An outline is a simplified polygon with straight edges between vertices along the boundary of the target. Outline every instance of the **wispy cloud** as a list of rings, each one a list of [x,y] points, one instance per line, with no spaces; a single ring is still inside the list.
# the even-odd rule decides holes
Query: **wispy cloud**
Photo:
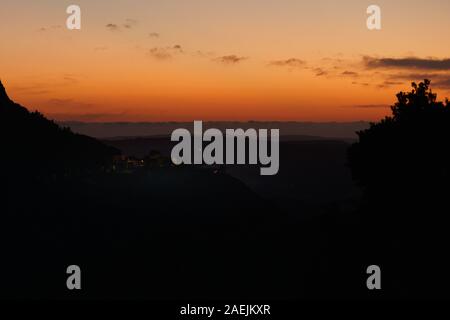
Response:
[[[356,77],[360,75],[356,72],[352,71],[345,71],[341,73],[341,75],[346,76]]]
[[[214,59],[214,61],[227,65],[234,65],[242,62],[248,59],[248,57],[244,57],[235,55],[226,55]]]
[[[364,65],[368,68],[386,68],[409,69],[438,70],[450,70],[450,59],[419,58],[414,57],[396,58],[376,58],[368,56],[364,56],[363,61]]]
[[[270,66],[283,67],[288,67],[292,68],[299,67],[305,67],[303,66],[307,63],[306,62],[300,59],[296,58],[291,58],[283,60],[278,60],[270,61],[269,64]]]
[[[46,94],[51,92],[52,91],[48,89],[48,86],[41,84],[34,84],[36,85],[24,86],[19,86],[11,87],[11,92],[16,92],[21,94],[34,95],[39,95]]]
[[[442,76],[443,74],[442,73],[430,72],[418,72],[420,73],[412,72],[402,72],[400,73],[392,73],[387,75],[386,78],[389,80],[394,80],[392,81],[399,80],[414,81],[418,80],[429,79],[434,79]]]
[[[394,86],[402,85],[405,83],[403,82],[397,81],[393,81],[385,80],[385,81],[377,85],[378,88],[386,88]]]
[[[174,45],[171,49],[176,52],[179,53],[183,53],[183,49],[182,49],[181,45]]]
[[[328,75],[328,72],[323,70],[322,68],[315,68],[312,70],[316,73],[314,74],[319,77],[319,76],[323,76]]]
[[[43,82],[36,82],[28,84],[29,85],[15,86],[11,87],[10,90],[15,93],[18,93],[22,95],[42,95],[54,92],[56,87],[57,88],[72,86],[79,84],[85,77],[83,74],[66,73],[60,75],[49,78]]]
[[[355,85],[359,85],[364,87],[368,87],[370,84],[367,82],[362,82],[352,81],[352,84]]]
[[[367,104],[365,105],[355,105],[354,108],[373,109],[374,108],[389,108],[389,105],[383,104]]]
[[[131,29],[132,28],[138,24],[138,21],[134,19],[129,18],[128,17],[123,25],[123,27],[127,29]]]
[[[167,60],[172,58],[172,54],[165,48],[160,48],[156,47],[149,50],[149,55],[154,58],[160,60]]]
[[[402,85],[409,86],[409,82],[417,82],[426,79],[431,79],[433,88],[450,89],[450,58],[430,58],[408,57],[391,58],[389,57],[377,57],[364,55],[362,58],[352,59],[345,59],[341,57],[339,59],[331,58],[321,58],[321,65],[317,64],[311,68],[315,75],[319,76],[323,75],[322,71],[326,72],[328,78],[340,77],[349,79],[353,85],[372,87],[379,89],[391,89]]]
[[[149,37],[152,38],[160,38],[160,34],[156,32],[151,32],[150,34],[149,32]]]
[[[179,45],[173,45],[175,46],[161,47],[157,47],[151,48],[148,52],[150,56],[158,60],[168,60],[172,59],[175,55],[184,53],[183,48]]]
[[[55,98],[47,100],[47,104],[50,106],[62,108],[81,109],[91,108],[93,105],[89,103],[86,103],[69,98]]]
[[[117,31],[119,30],[119,26],[118,25],[113,23],[110,23],[105,26],[108,30],[113,31]]]
[[[87,122],[104,121],[108,121],[112,119],[118,120],[126,113],[113,114],[115,113],[84,113],[80,114],[66,113],[48,113],[47,116],[52,119],[59,121],[74,121]]]
[[[109,23],[104,26],[110,31],[116,32],[124,29],[128,30],[133,28],[138,24],[138,20],[127,18],[124,23],[120,24],[116,23]]]
[[[79,76],[74,74],[64,74],[63,76],[63,80],[71,84],[76,84],[80,82]]]
[[[51,25],[53,26],[48,26],[42,27],[37,30],[40,32],[45,32],[58,30],[63,28],[62,27],[61,25]]]
[[[74,100],[72,99],[64,99],[52,98],[54,99],[49,99],[47,102],[52,105],[65,105],[70,103]]]
[[[433,83],[433,86],[439,88],[446,89],[450,89],[450,75],[443,75],[443,76],[436,78]]]
[[[342,108],[351,108],[366,109],[370,109],[385,108],[389,108],[390,106],[386,104],[362,104],[360,105],[352,105],[342,106]]]
[[[450,72],[442,71],[433,71],[429,72],[410,72],[394,73],[386,75],[386,81],[378,86],[380,88],[384,88],[388,87],[392,85],[399,85],[405,83],[402,81],[415,82],[423,81],[424,79],[428,79],[432,81],[432,86],[436,88],[445,89],[450,89]]]

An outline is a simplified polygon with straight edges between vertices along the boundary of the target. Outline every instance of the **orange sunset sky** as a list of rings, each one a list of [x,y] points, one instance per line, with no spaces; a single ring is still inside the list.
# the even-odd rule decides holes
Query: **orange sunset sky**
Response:
[[[410,83],[429,76],[440,99],[450,95],[450,0],[408,1],[378,1],[344,0],[340,1],[260,0],[221,1],[213,0],[80,0],[62,1],[2,0],[0,10],[0,76],[11,98],[32,110],[36,109],[55,120],[106,121],[274,120],[325,121],[375,120],[387,114],[397,92],[409,89]],[[382,12],[382,30],[370,31],[366,28],[367,7],[372,4],[380,5]],[[67,17],[66,9],[71,3],[81,6],[81,30],[68,30],[65,25]]]

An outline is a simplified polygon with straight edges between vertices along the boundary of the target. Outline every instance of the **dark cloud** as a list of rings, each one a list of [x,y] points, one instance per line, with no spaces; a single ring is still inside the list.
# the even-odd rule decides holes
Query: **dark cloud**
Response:
[[[240,57],[236,55],[225,55],[227,56],[222,56],[215,59],[213,60],[215,61],[224,64],[228,65],[232,65],[237,64],[243,61],[249,59],[246,57]]]
[[[291,59],[281,60],[276,60],[269,62],[270,67],[271,66],[284,67],[303,67],[306,63],[306,62],[300,59],[294,58],[289,58]]]
[[[345,71],[340,74],[344,76],[348,76],[357,77],[359,74],[357,72],[349,71]]]
[[[432,84],[435,87],[445,89],[450,89],[450,75],[444,75],[436,79],[435,80]]]
[[[431,86],[435,88],[446,89],[450,89],[450,73],[443,73],[417,74],[413,73],[411,74],[407,74],[395,75],[391,77],[396,77],[396,79],[404,79],[405,81],[414,82],[419,82],[424,80],[425,79],[429,79],[431,82]]]
[[[153,33],[149,33],[149,37],[152,38],[159,38],[160,36],[160,34],[155,32],[151,32]]]
[[[446,73],[432,72],[428,73],[406,73],[390,74],[386,76],[386,81],[377,87],[384,88],[390,85],[394,85],[407,84],[404,82],[419,82],[425,80],[423,79],[428,79],[432,81],[432,86],[436,88],[446,89],[450,89],[450,73]]]
[[[108,30],[113,31],[117,31],[119,30],[119,26],[116,24],[110,23],[105,26]]]
[[[318,68],[316,68],[312,71],[314,71],[316,76],[324,76],[328,74],[328,72],[323,70],[324,69]]]
[[[365,82],[361,82],[353,81],[352,84],[355,85],[360,85],[366,87],[370,85],[369,83]]]
[[[362,58],[364,65],[369,68],[389,68],[412,69],[435,70],[450,70],[450,59],[425,59],[412,57],[404,58],[377,58],[366,56]]]
[[[387,88],[393,86],[403,85],[404,83],[399,81],[395,81],[385,80],[384,82],[376,86],[379,88]]]
[[[433,73],[403,73],[389,74],[387,78],[389,80],[397,80],[416,81],[421,81],[425,79],[433,79],[438,78],[442,76],[442,74],[431,72]]]

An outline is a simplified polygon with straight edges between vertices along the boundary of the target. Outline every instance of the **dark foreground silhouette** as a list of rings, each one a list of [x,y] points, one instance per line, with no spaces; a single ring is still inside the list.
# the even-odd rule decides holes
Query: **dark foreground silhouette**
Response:
[[[450,269],[450,264],[446,253],[450,244],[449,194],[450,190],[450,103],[437,101],[437,95],[431,91],[429,79],[417,84],[412,82],[412,91],[397,94],[397,102],[392,108],[392,115],[377,123],[372,124],[369,129],[359,132],[359,141],[349,149],[349,162],[354,178],[364,191],[364,199],[360,212],[367,231],[373,235],[373,250],[377,252],[387,269],[399,274],[395,282],[396,289],[407,294],[421,295],[429,297],[449,297],[448,289],[450,281],[445,275]]]
[[[0,216],[0,241],[2,249],[0,298],[67,298],[224,299],[279,299],[344,298],[363,299],[418,297],[447,297],[444,257],[447,241],[438,238],[446,234],[445,193],[440,194],[442,201],[435,201],[437,193],[423,193],[420,199],[415,192],[413,200],[398,184],[421,190],[431,190],[419,180],[403,182],[392,175],[398,171],[387,172],[378,166],[391,163],[388,159],[392,154],[374,146],[388,144],[375,134],[370,140],[376,145],[368,146],[364,137],[370,135],[376,125],[361,135],[360,141],[350,149],[350,167],[365,192],[363,199],[348,185],[345,164],[345,146],[341,143],[288,143],[281,146],[281,156],[289,158],[284,169],[282,157],[280,175],[270,180],[257,180],[244,168],[221,170],[191,167],[175,167],[159,163],[127,170],[113,170],[117,150],[93,139],[77,135],[11,102],[0,85],[1,122],[18,135],[1,135],[8,144],[2,144],[7,156],[2,158],[2,208]],[[308,187],[299,182],[313,168],[320,168],[315,184],[333,187],[349,191],[339,193],[342,201],[327,194],[314,191],[314,202],[295,201],[292,190],[308,194]],[[72,292],[66,289],[66,267],[73,264],[80,265],[82,272],[82,291]],[[367,266],[379,264],[382,271],[382,290],[377,292],[366,290]],[[417,214],[409,210],[422,198],[428,209]],[[372,161],[374,155],[386,157],[386,162]],[[373,170],[378,170],[375,182],[368,178]],[[302,159],[301,168],[294,166],[296,158]],[[442,149],[448,139],[433,146]],[[393,160],[393,166],[408,165]],[[405,131],[401,128],[396,131],[401,137]],[[422,94],[414,90],[411,97]],[[420,124],[423,117],[413,118]],[[326,167],[339,173],[326,172]],[[438,174],[432,181],[441,181]],[[431,146],[426,142],[419,148]]]
[[[58,175],[79,174],[83,172],[95,171],[110,164],[113,156],[121,152],[87,136],[72,133],[68,128],[62,128],[52,121],[48,120],[38,112],[30,112],[25,108],[11,101],[6,92],[4,87],[0,81],[0,134],[2,153],[0,164],[5,171],[14,171],[14,174],[25,174],[29,176],[46,178],[51,175]]]

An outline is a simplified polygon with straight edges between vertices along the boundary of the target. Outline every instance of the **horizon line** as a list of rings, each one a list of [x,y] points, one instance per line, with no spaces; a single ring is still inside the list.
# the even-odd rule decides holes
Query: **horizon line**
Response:
[[[91,124],[122,124],[126,123],[139,124],[165,124],[186,123],[190,123],[196,121],[201,121],[204,123],[269,123],[267,122],[276,123],[296,123],[309,124],[307,123],[316,124],[339,124],[362,123],[370,123],[374,120],[364,120],[342,121],[335,120],[329,121],[306,121],[298,120],[193,120],[177,121],[173,120],[163,121],[91,121],[69,120],[52,120],[58,123],[68,123]]]

